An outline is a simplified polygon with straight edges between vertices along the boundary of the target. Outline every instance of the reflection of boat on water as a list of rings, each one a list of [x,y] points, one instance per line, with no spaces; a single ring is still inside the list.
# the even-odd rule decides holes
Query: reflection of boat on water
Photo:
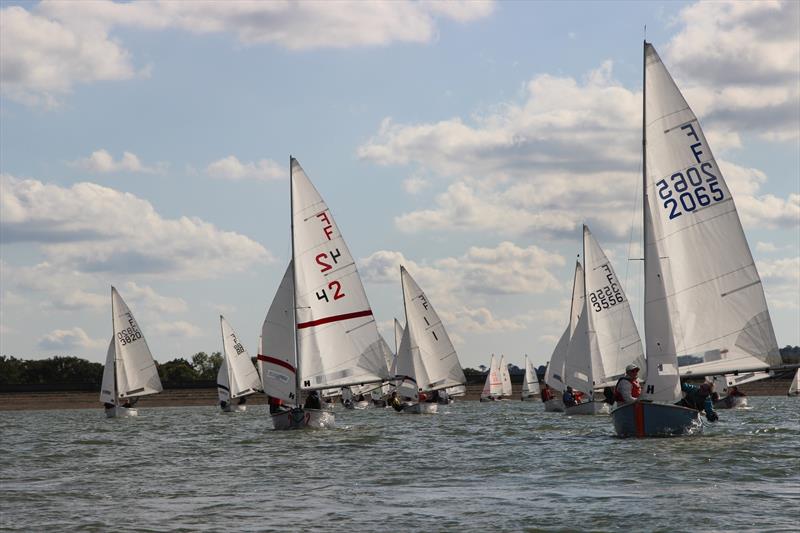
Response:
[[[640,402],[619,407],[611,413],[618,436],[654,436],[690,434],[702,427],[698,412],[674,405],[681,398],[680,374],[720,374],[729,372],[762,369],[779,364],[778,350],[761,283],[730,192],[707,143],[700,125],[651,44],[644,42],[643,125],[643,203],[645,294],[644,315],[646,346],[647,376]],[[679,369],[678,354],[698,357],[702,362]]]

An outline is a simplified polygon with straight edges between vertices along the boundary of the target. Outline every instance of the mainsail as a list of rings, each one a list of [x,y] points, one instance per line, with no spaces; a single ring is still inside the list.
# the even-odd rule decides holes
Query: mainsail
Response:
[[[130,310],[115,288],[112,286],[112,318],[114,333],[115,370],[116,374],[116,390],[119,398],[126,398],[151,394],[160,392],[162,388],[155,363],[149,348],[139,326]]]
[[[330,211],[296,159],[291,158],[292,228],[294,271],[294,293],[299,381],[301,389],[320,389],[383,381],[389,377],[376,324],[353,258],[340,232]]]
[[[500,379],[502,386],[502,394],[504,397],[508,397],[512,395],[512,387],[510,375],[507,362],[506,361],[504,355],[501,354],[499,365],[499,371]]]
[[[253,365],[249,354],[230,325],[224,317],[220,315],[221,330],[223,341],[223,363],[220,367],[218,378],[218,388],[220,399],[225,401],[254,393],[261,389],[260,379],[258,373]]]
[[[429,391],[443,389],[465,384],[466,380],[455,349],[438,315],[427,297],[405,268],[401,266],[401,274],[406,320],[406,324],[398,354],[397,371],[399,375],[407,376],[415,380],[418,391]]]
[[[583,269],[580,262],[576,262],[573,284],[572,296],[570,310],[569,322],[564,332],[558,342],[551,357],[546,370],[544,380],[548,386],[562,392],[566,388],[565,379],[565,364],[570,340],[577,327],[580,315],[583,308],[584,294],[584,280]]]
[[[690,364],[681,369],[681,374],[712,374],[761,369],[780,364],[778,349],[762,286],[730,192],[698,122],[652,45],[645,42],[645,175],[644,179],[645,265],[645,323],[648,365],[645,398],[672,402],[679,397],[677,357],[686,355]]]
[[[522,396],[527,397],[541,393],[538,381],[538,377],[532,365],[532,363],[526,353],[525,358],[525,373],[522,388]]]
[[[297,403],[299,397],[297,389],[296,372],[294,313],[293,297],[294,289],[292,281],[293,277],[293,265],[290,261],[270,306],[262,327],[261,341],[262,347],[258,357],[263,390],[268,395],[279,399],[289,404]]]
[[[499,373],[499,366],[494,354],[491,355],[489,368],[483,389],[481,394],[481,398],[490,398],[488,397],[499,398],[502,394],[502,382]]]

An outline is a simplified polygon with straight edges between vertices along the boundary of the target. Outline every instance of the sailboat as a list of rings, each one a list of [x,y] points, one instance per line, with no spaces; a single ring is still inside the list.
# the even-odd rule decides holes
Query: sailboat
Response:
[[[292,249],[292,259],[266,317],[262,332],[264,354],[258,355],[262,364],[265,393],[292,408],[272,413],[273,427],[280,430],[307,427],[332,427],[335,420],[333,412],[314,408],[305,408],[300,404],[301,393],[372,383],[379,384],[389,378],[377,326],[353,258],[328,207],[296,159],[290,158]]]
[[[582,233],[584,264],[583,270],[585,291],[578,323],[569,343],[564,373],[565,383],[586,396],[588,401],[566,407],[565,411],[567,415],[588,414],[609,414],[610,406],[603,398],[602,392],[604,388],[614,386],[625,373],[626,366],[633,363],[638,367],[644,367],[644,358],[642,344],[634,321],[629,302],[610,262],[588,227],[584,224]]]
[[[547,390],[542,394],[546,412],[564,412],[565,407],[562,398],[562,392],[566,389],[565,376],[565,366],[570,340],[576,329],[580,317],[580,313],[583,308],[584,292],[584,281],[583,268],[580,263],[576,261],[573,283],[572,297],[570,307],[569,321],[564,332],[557,343],[546,369],[544,380]],[[547,394],[552,394],[553,398],[547,399]]]
[[[748,372],[740,374],[732,374],[707,376],[705,380],[714,383],[714,390],[719,393],[727,395],[714,401],[714,409],[720,409],[743,408],[748,406],[748,399],[746,395],[736,393],[738,386],[748,383],[770,378],[774,376],[774,371],[760,371],[758,372]]]
[[[497,400],[502,396],[503,388],[499,369],[499,365],[496,361],[494,353],[491,356],[489,368],[483,390],[481,391],[480,402]]]
[[[521,401],[530,401],[540,394],[540,390],[537,373],[535,371],[530,360],[526,353],[525,358],[525,372],[521,392]]]
[[[400,380],[399,391],[406,396],[411,398],[411,402],[403,407],[403,412],[417,414],[438,412],[438,403],[423,401],[422,395],[438,395],[438,391],[467,384],[466,379],[454,347],[439,317],[428,298],[405,268],[401,265],[401,278],[406,322],[397,356],[397,373]]]
[[[796,371],[789,388],[787,395],[791,397],[792,396],[800,396],[800,367]]]
[[[679,373],[712,374],[761,369],[780,364],[779,353],[762,286],[730,192],[697,120],[651,43],[644,42],[643,125],[643,194],[645,295],[644,315],[646,346],[647,376],[640,401],[618,407],[611,413],[618,436],[659,436],[691,433],[703,425],[696,411],[674,405],[681,395]],[[697,363],[678,369],[679,355]]]
[[[508,365],[503,354],[501,354],[499,366],[499,372],[502,390],[501,394],[503,399],[508,399],[512,397],[513,392],[511,380]]]
[[[221,409],[225,412],[242,412],[246,410],[245,398],[261,390],[261,384],[258,372],[251,362],[250,355],[239,340],[237,335],[225,318],[220,314],[220,320],[223,345],[223,360],[217,375],[217,386]],[[234,406],[232,400],[240,399]]]
[[[101,384],[100,401],[105,406],[105,413],[108,418],[138,416],[138,411],[133,406],[139,397],[163,391],[154,360],[141,330],[132,313],[113,285],[111,289],[113,335],[109,345]]]

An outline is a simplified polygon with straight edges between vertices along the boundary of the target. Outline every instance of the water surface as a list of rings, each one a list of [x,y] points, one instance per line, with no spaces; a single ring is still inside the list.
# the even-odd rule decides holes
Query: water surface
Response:
[[[800,505],[800,398],[751,397],[749,410],[721,411],[721,422],[706,425],[703,435],[681,438],[625,440],[614,437],[610,417],[573,417],[543,412],[543,404],[513,401],[490,403],[458,402],[433,415],[406,415],[383,409],[349,411],[336,407],[336,430],[274,432],[264,406],[251,405],[245,414],[222,414],[215,406],[141,409],[138,419],[105,419],[102,409],[0,412],[0,528],[4,531],[360,531],[531,531],[543,530],[646,531],[797,531]]]

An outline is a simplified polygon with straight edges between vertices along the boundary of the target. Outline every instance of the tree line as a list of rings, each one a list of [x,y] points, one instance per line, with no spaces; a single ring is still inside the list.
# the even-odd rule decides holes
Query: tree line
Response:
[[[35,360],[26,360],[4,355],[0,359],[0,385],[90,384],[101,384],[104,364],[91,362],[74,356],[55,356],[47,359]],[[216,381],[217,373],[222,362],[222,352],[199,352],[188,358],[177,358],[157,365],[159,376],[163,383],[186,384]],[[784,364],[800,364],[800,346],[787,346],[779,350]],[[485,376],[487,369],[482,364],[479,369],[465,368],[464,371],[468,381],[473,382],[480,376]],[[511,374],[520,374],[525,371],[510,364]],[[544,373],[545,367],[541,365],[536,371],[541,377]],[[255,365],[256,358],[252,358]]]

